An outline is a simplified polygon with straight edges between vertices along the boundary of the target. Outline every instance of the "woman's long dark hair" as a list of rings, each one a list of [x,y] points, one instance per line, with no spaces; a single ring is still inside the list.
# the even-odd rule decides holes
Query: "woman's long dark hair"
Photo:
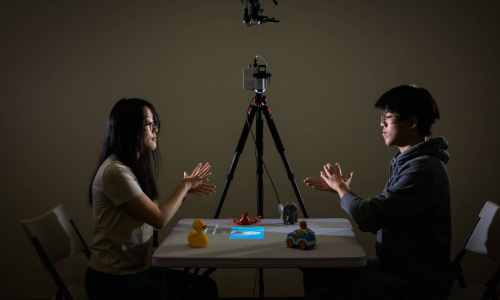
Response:
[[[101,147],[98,164],[90,183],[88,194],[89,205],[93,206],[92,188],[95,177],[102,163],[111,155],[115,154],[120,162],[129,167],[132,171],[137,179],[142,190],[150,199],[155,200],[158,196],[158,192],[155,181],[161,169],[162,162],[158,142],[155,150],[151,151],[144,151],[143,146],[143,135],[145,130],[144,123],[144,116],[146,107],[150,109],[153,115],[154,121],[158,122],[158,129],[157,136],[159,135],[160,127],[160,119],[153,105],[145,100],[133,98],[119,100],[112,109],[108,119],[106,137]],[[138,152],[141,153],[138,159]]]

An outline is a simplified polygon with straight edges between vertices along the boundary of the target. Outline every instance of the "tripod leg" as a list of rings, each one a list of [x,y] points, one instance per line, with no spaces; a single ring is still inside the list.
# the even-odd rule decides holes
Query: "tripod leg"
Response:
[[[296,182],[295,177],[292,171],[286,156],[284,147],[281,141],[280,137],[273,119],[270,110],[267,106],[263,106],[263,111],[265,116],[274,141],[278,151],[280,154],[287,173],[290,180],[295,193],[303,214],[305,218],[309,218],[308,214]]]
[[[264,218],[263,211],[263,129],[264,123],[263,116],[262,107],[257,107],[256,130],[256,142],[258,158],[257,159],[257,173],[258,203],[258,215]]]
[[[245,124],[240,137],[233,160],[231,164],[229,172],[226,177],[226,181],[213,219],[218,219],[225,198],[231,182],[234,176],[234,173],[240,156],[243,151],[250,129],[252,125],[253,121],[256,111],[256,107],[252,105],[248,113],[248,120],[245,121]]]

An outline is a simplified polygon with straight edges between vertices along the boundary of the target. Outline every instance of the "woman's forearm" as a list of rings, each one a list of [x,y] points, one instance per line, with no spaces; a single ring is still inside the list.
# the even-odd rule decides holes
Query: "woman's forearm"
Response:
[[[162,214],[162,229],[168,223],[175,214],[179,208],[181,204],[183,199],[186,195],[189,189],[187,184],[181,183],[174,191],[173,193],[165,202],[158,206]]]

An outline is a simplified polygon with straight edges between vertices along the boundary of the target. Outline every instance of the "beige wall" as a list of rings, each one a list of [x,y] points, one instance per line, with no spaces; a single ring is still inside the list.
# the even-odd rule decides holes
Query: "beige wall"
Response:
[[[337,196],[308,189],[301,181],[308,176],[318,176],[323,164],[339,162],[345,172],[354,171],[352,189],[362,197],[374,196],[381,191],[388,177],[388,164],[397,149],[385,147],[382,139],[378,111],[372,108],[377,98],[392,87],[402,84],[415,83],[428,89],[438,102],[442,117],[435,127],[435,136],[444,136],[450,143],[451,160],[448,166],[452,184],[453,237],[452,252],[454,257],[486,199],[497,202],[499,161],[498,156],[499,101],[500,1],[281,1],[278,9],[270,1],[261,0],[265,15],[283,21],[249,28],[242,24],[240,1],[193,1],[5,1],[0,4],[0,111],[1,137],[0,298],[50,298],[57,290],[48,274],[43,271],[33,248],[20,226],[20,220],[38,216],[61,203],[66,206],[86,240],[91,243],[93,230],[92,213],[86,202],[86,192],[104,133],[107,115],[116,101],[124,97],[140,97],[151,101],[159,111],[164,129],[159,140],[164,161],[164,171],[158,181],[162,199],[166,199],[180,181],[183,171],[190,171],[201,161],[213,164],[211,183],[218,185],[218,193],[210,198],[190,197],[159,237],[163,239],[180,218],[212,218],[244,123],[246,110],[254,93],[242,90],[241,70],[258,54],[265,58],[272,70],[272,82],[266,94],[289,159],[311,217],[350,217],[340,208]],[[252,143],[248,141],[220,217],[239,216],[244,210],[256,214],[255,185],[255,164]],[[223,297],[251,297],[253,286],[254,270],[225,269],[213,273]],[[265,270],[266,296],[302,295],[301,273],[296,270]],[[264,157],[282,201],[293,200],[294,195],[280,159],[266,127]],[[83,284],[85,260],[83,254],[57,266],[67,283]],[[464,269],[471,282],[482,282],[496,266],[472,255],[464,261]],[[269,180],[265,177],[265,217],[278,218],[277,202]],[[374,257],[374,235],[361,232],[353,226],[369,257]]]

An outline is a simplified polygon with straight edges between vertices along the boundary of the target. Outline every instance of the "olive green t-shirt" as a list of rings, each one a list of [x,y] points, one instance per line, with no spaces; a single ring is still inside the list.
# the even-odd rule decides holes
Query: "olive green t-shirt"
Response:
[[[91,256],[88,266],[94,270],[117,275],[137,273],[149,269],[151,261],[153,227],[134,217],[124,210],[120,205],[143,194],[137,179],[130,168],[120,162],[114,154],[103,162],[98,171],[93,182],[92,190],[93,202],[93,213],[95,228],[93,237],[94,243],[90,248]]]

